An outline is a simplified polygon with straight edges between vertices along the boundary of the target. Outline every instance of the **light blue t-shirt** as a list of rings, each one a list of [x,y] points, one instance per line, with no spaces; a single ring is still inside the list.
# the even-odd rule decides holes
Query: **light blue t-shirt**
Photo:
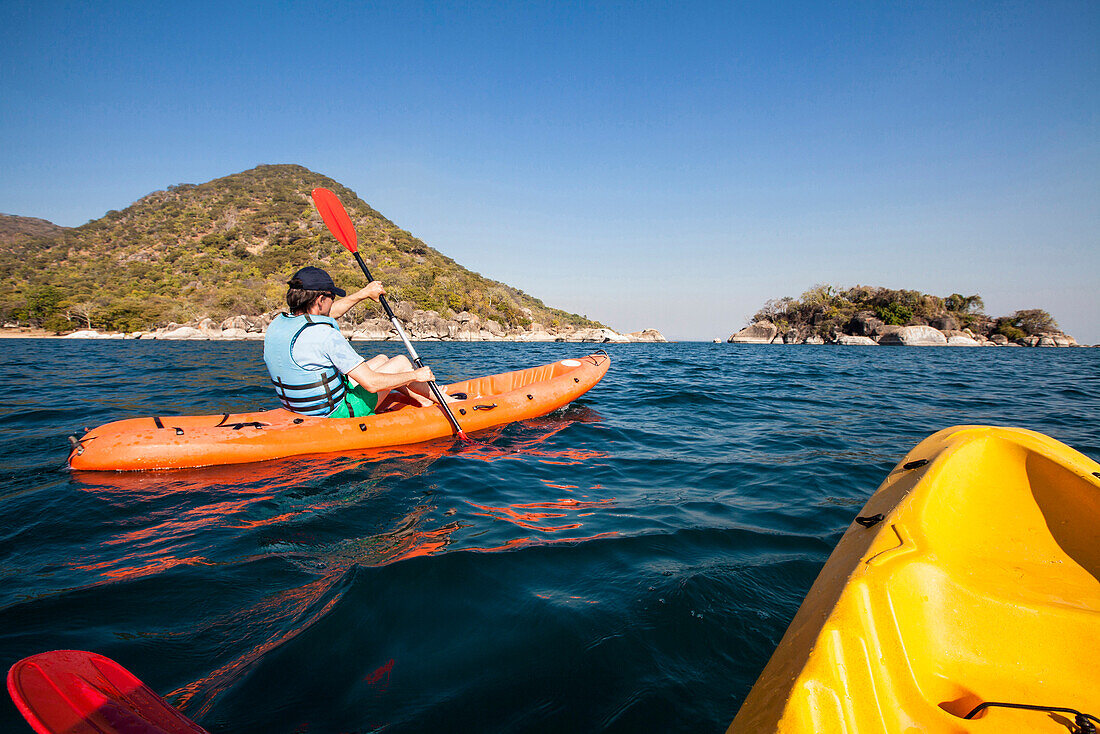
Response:
[[[354,349],[338,330],[324,326],[314,326],[303,330],[294,343],[292,350],[292,357],[301,367],[309,369],[322,369],[333,365],[341,374],[346,374],[365,361]]]

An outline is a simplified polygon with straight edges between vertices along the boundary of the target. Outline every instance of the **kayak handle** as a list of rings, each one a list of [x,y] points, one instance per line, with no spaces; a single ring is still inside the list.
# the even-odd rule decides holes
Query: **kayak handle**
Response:
[[[963,718],[969,720],[988,707],[999,707],[1074,714],[1075,718],[1075,723],[1080,734],[1096,734],[1097,730],[1092,722],[1100,723],[1100,718],[1069,708],[998,702],[982,702]]]

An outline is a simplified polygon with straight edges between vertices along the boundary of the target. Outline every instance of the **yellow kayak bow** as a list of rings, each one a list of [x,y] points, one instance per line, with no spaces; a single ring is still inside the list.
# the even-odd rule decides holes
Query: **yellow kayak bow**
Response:
[[[1024,429],[964,426],[942,430],[920,443],[892,471],[839,542],[730,727],[728,732],[1050,732],[1087,731],[1100,717],[1100,464],[1052,438]]]

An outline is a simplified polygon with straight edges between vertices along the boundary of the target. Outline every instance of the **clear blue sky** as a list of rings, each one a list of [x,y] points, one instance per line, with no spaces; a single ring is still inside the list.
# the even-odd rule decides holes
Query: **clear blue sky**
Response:
[[[626,332],[652,326],[677,339],[726,338],[769,297],[796,296],[816,283],[913,288],[940,295],[980,293],[992,316],[1042,306],[1082,342],[1100,343],[1100,2],[741,2],[291,3],[31,2],[3,0],[0,17],[0,212],[40,217],[73,227],[174,183],[198,183],[267,163],[297,163],[338,179],[396,223],[471,269]]]

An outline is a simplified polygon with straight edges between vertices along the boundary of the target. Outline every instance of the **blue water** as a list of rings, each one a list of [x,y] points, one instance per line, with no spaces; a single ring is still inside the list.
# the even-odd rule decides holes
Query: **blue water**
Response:
[[[727,726],[840,535],[896,461],[929,433],[961,422],[1016,425],[1044,432],[1100,459],[1100,350],[765,347],[712,344],[613,345],[611,372],[584,398],[549,416],[479,435],[482,444],[466,448],[443,441],[403,451],[158,473],[71,473],[63,466],[71,432],[123,417],[250,410],[274,405],[256,343],[4,340],[0,364],[0,667],[42,650],[91,649],[119,661],[212,732],[335,732],[720,731]],[[588,344],[423,343],[418,349],[442,382],[587,354]],[[5,696],[0,697],[0,732],[29,731]],[[396,347],[358,344],[361,352]]]

